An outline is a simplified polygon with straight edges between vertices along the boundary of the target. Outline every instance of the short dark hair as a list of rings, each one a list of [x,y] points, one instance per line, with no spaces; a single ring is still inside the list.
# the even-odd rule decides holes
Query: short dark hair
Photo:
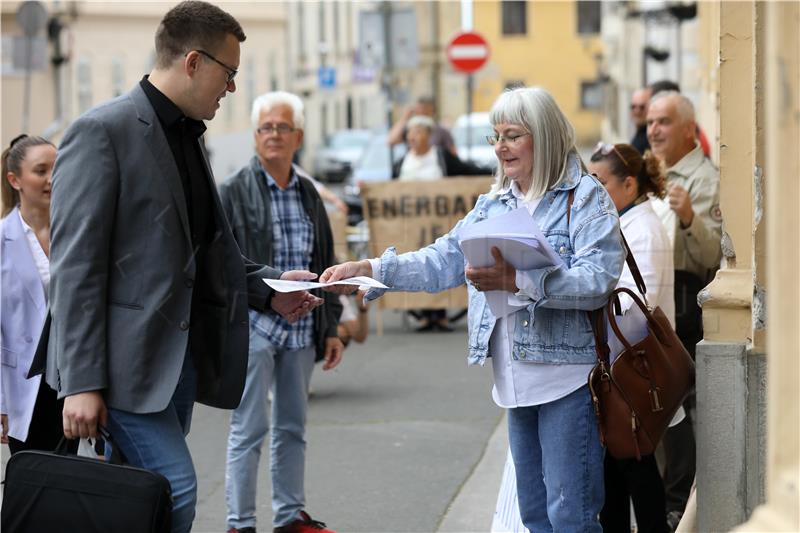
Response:
[[[167,68],[175,58],[183,55],[193,49],[200,49],[215,53],[228,34],[235,36],[242,43],[246,38],[241,26],[235,18],[215,5],[197,0],[182,1],[167,12],[161,22],[155,35],[156,63],[156,68]]]
[[[669,91],[674,91],[680,93],[680,88],[679,84],[673,81],[669,80],[662,80],[651,83],[649,86],[651,93],[651,97],[660,92]]]

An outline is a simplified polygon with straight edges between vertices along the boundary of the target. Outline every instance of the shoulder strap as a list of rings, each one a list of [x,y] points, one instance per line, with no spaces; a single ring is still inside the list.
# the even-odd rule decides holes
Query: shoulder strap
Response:
[[[646,286],[637,264],[623,233],[620,231],[622,241],[626,254],[626,262],[631,272],[638,290],[644,297],[646,302]],[[571,215],[571,209],[574,199],[574,188],[568,192],[567,207],[567,221],[569,226]]]
[[[620,231],[622,242],[626,252],[626,262],[630,270],[635,282],[638,292],[644,297],[646,303],[646,286],[637,264],[623,233]]]
[[[604,306],[593,311],[586,311],[589,322],[592,328],[595,340],[595,347],[598,362],[609,366],[609,350],[607,342],[607,333],[603,313]],[[569,190],[567,201],[567,212],[568,232],[569,234],[569,225],[571,217],[571,209],[574,199],[574,188]]]

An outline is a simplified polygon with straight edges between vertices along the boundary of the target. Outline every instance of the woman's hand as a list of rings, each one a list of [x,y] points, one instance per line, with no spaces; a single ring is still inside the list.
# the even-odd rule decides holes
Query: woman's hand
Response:
[[[333,282],[358,276],[365,276],[372,277],[372,267],[368,259],[360,261],[353,261],[344,263],[330,267],[323,272],[319,279],[321,283]],[[325,287],[324,290],[338,294],[351,294],[359,289],[357,285],[336,285],[338,286]]]
[[[2,426],[2,434],[0,437],[0,443],[4,444],[8,444],[8,418],[6,414],[2,414],[0,417],[0,423]]]
[[[518,292],[519,289],[516,284],[516,269],[509,263],[505,261],[501,253],[497,247],[493,247],[491,251],[492,255],[495,259],[495,264],[489,267],[479,268],[468,266],[465,271],[466,277],[478,291],[482,291],[501,290],[514,293]]]

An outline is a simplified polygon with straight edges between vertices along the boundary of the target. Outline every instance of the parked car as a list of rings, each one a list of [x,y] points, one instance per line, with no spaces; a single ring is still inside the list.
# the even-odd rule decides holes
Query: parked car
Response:
[[[317,151],[314,163],[315,176],[322,181],[333,182],[342,182],[350,173],[354,165],[361,157],[363,152],[373,135],[369,130],[351,129],[336,131],[327,138],[325,144]]]
[[[391,146],[392,160],[390,162],[390,147],[387,141],[388,135],[385,130],[374,134],[365,148],[360,159],[355,164],[348,178],[344,193],[344,200],[349,207],[348,216],[348,222],[352,225],[357,224],[362,218],[362,205],[360,195],[360,185],[365,182],[386,181],[392,180],[392,163],[400,160],[405,154],[407,149],[404,143]]]
[[[494,170],[497,166],[497,159],[494,151],[494,147],[488,144],[486,137],[494,135],[494,131],[489,121],[489,113],[483,112],[475,112],[468,115],[462,115],[458,117],[451,131],[455,143],[459,158],[466,161],[470,161],[474,164]],[[468,124],[470,127],[468,132]]]
[[[398,144],[391,147],[392,161],[390,161],[390,147],[387,141],[388,134],[384,132],[375,133],[364,150],[362,156],[354,166],[349,179],[349,185],[357,187],[360,182],[371,181],[389,181],[392,176],[392,165],[403,157],[407,150],[405,144]]]

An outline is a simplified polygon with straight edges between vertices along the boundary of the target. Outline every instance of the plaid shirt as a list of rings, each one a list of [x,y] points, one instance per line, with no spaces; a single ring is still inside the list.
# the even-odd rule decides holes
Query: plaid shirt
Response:
[[[281,189],[270,174],[262,169],[266,181],[271,195],[271,223],[273,234],[274,257],[273,266],[281,271],[296,270],[308,270],[310,266],[314,242],[314,227],[304,208],[301,198],[299,179],[293,170],[287,189]],[[272,345],[282,347],[289,350],[296,350],[308,347],[313,345],[313,315],[310,314],[291,325],[282,317],[273,313],[261,313],[250,310],[251,325],[256,333],[268,340]]]

